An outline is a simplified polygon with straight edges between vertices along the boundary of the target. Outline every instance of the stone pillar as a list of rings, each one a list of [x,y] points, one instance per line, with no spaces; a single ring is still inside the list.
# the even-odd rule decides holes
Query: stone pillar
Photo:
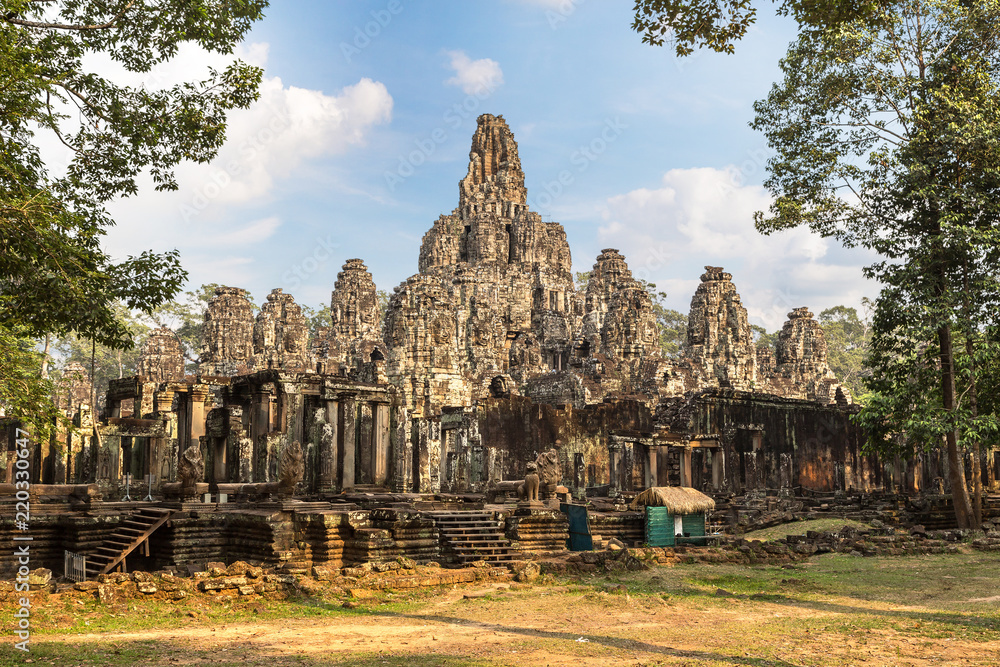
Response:
[[[338,401],[328,401],[325,406],[326,422],[322,427],[319,444],[319,464],[320,468],[319,481],[319,491],[334,491],[336,486],[338,466],[339,405]]]
[[[716,448],[712,450],[712,476],[713,488],[717,491],[723,490],[725,479],[725,455],[722,448]]]
[[[166,413],[171,412],[173,407],[174,394],[173,390],[165,389],[154,394],[154,411],[156,415],[162,415]]]
[[[253,482],[267,482],[268,467],[267,444],[267,435],[271,429],[271,394],[266,391],[259,391],[254,393],[252,398],[250,439],[252,443],[252,466]]]
[[[197,446],[201,437],[205,435],[206,431],[206,419],[205,404],[208,397],[208,391],[202,388],[193,388],[191,392],[190,429],[190,442],[189,446]]]
[[[645,483],[647,488],[659,486],[657,472],[657,447],[650,445],[647,448],[648,455],[647,466],[647,473]]]
[[[621,443],[613,436],[609,438],[608,446],[609,450],[609,497],[617,497],[621,491],[620,482],[621,454],[622,456]]]
[[[382,486],[386,484],[388,474],[389,454],[389,406],[385,404],[377,404],[372,406],[373,411],[372,480],[375,485]]]
[[[624,491],[635,491],[634,487],[635,473],[634,469],[635,465],[635,443],[626,441],[622,445],[622,462],[620,468],[621,475],[620,486]]]
[[[982,467],[986,475],[985,489],[994,493],[1000,490],[1000,486],[996,477],[995,460],[995,451],[991,448],[983,447],[984,453]]]
[[[341,469],[342,478],[341,489],[349,489],[355,487],[355,471],[357,448],[357,419],[358,413],[357,402],[355,398],[351,397],[344,400],[341,405],[341,428],[342,436],[340,440],[340,450],[342,454]]]
[[[430,422],[428,425],[427,444],[429,485],[427,488],[428,492],[437,493],[441,492],[443,474],[442,453],[441,448],[444,435],[437,422]],[[438,437],[434,436],[436,430]]]
[[[373,423],[375,408],[373,404],[365,402],[360,404],[359,429],[357,441],[356,466],[356,483],[364,485],[373,484],[373,449],[374,427]]]
[[[413,443],[411,431],[411,424],[406,409],[396,406],[390,408],[390,447],[393,462],[390,486],[396,493],[413,492]]]
[[[680,466],[681,486],[690,487],[692,483],[692,448],[689,446],[684,446],[681,452]]]

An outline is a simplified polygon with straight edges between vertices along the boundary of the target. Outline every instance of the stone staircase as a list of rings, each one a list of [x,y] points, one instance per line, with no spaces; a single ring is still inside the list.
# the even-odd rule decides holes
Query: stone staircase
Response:
[[[171,510],[152,507],[145,507],[129,517],[98,547],[96,554],[87,556],[86,573],[87,579],[92,579],[101,574],[107,574],[120,565],[124,566],[124,559],[137,548],[145,544],[145,555],[149,555],[148,537],[167,522],[173,514]]]
[[[491,511],[433,511],[422,513],[434,521],[438,529],[442,548],[442,556],[451,564],[461,566],[477,561],[482,560],[492,565],[503,565],[522,560],[522,555],[505,536],[502,521],[495,518]]]

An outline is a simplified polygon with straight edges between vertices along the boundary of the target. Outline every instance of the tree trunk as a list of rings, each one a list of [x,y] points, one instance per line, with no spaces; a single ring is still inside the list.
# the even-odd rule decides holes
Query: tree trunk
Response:
[[[958,449],[957,432],[954,428],[946,433],[946,448],[949,465],[949,476],[954,509],[958,528],[973,529],[973,516],[967,487],[963,461]],[[944,323],[938,329],[942,378],[943,407],[949,413],[955,413],[955,386],[952,338],[950,324]]]
[[[978,530],[982,525],[982,497],[981,446],[977,437],[971,444],[973,485],[974,496],[972,506],[973,512],[974,528]],[[974,420],[978,416],[977,393],[977,382],[976,367],[974,359],[974,347],[972,333],[970,330],[966,335],[966,350],[970,365],[969,392],[969,407],[971,416]]]
[[[41,369],[41,377],[44,379],[48,379],[49,375],[48,371],[49,359],[49,353],[51,342],[50,334],[46,334],[45,339]]]

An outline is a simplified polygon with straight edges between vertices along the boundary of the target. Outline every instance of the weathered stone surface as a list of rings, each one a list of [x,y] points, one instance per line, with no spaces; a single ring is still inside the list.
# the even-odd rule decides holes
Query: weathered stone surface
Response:
[[[406,405],[418,416],[436,414],[445,406],[468,406],[476,399],[487,395],[495,377],[505,375],[519,383],[539,374],[565,367],[576,319],[569,247],[561,224],[543,222],[538,214],[526,210],[526,195],[516,142],[502,117],[482,115],[473,141],[468,172],[460,184],[459,206],[452,214],[440,217],[423,238],[418,273],[396,288],[386,316],[385,343],[389,347],[388,376],[402,391]]]
[[[464,220],[481,213],[491,212],[504,217],[515,218],[526,202],[526,190],[517,146],[512,133],[501,116],[496,117],[485,114],[478,119],[477,129],[473,137],[467,176],[460,183],[459,210]]]
[[[200,374],[208,376],[230,376],[249,372],[249,366],[253,351],[253,338],[254,328],[253,305],[250,301],[246,290],[224,286],[217,287],[205,313],[201,355],[199,369]]]
[[[764,390],[785,397],[813,400],[825,404],[836,403],[838,388],[844,401],[848,400],[847,390],[839,384],[827,361],[827,346],[823,329],[806,307],[793,309],[779,334],[776,346],[774,373],[767,380]]]
[[[313,344],[316,355],[320,361],[330,365],[325,369],[330,372],[335,368],[334,364],[349,372],[359,372],[366,363],[385,360],[389,352],[382,340],[381,331],[382,319],[376,286],[362,259],[348,259],[338,276],[331,297],[331,326],[322,331]]]
[[[704,386],[719,386],[747,390],[752,389],[757,382],[756,351],[746,311],[732,281],[732,275],[723,271],[720,267],[709,267],[701,277],[701,281],[692,300],[688,324],[686,357],[700,373]]]
[[[56,403],[58,408],[72,418],[81,405],[90,405],[92,388],[88,371],[81,363],[73,361],[66,364],[62,371],[57,388]]]
[[[157,383],[178,381],[184,379],[184,358],[182,346],[175,333],[167,327],[159,327],[150,332],[141,349],[136,371],[148,381]]]
[[[251,368],[255,370],[277,369],[289,371],[309,371],[314,367],[308,347],[308,325],[300,307],[291,295],[283,293],[282,288],[273,289],[257,316],[253,329],[253,355],[250,362]]]

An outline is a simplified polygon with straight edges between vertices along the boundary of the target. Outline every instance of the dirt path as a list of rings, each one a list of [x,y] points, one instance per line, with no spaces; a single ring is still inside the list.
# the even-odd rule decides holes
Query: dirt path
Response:
[[[601,593],[575,594],[559,588],[542,586],[514,592],[494,589],[449,591],[408,611],[335,615],[320,619],[271,621],[209,628],[192,619],[189,628],[45,638],[78,646],[96,643],[118,647],[155,642],[158,657],[144,665],[224,665],[262,666],[347,664],[470,664],[580,666],[601,665],[757,665],[781,667],[796,665],[1000,665],[1000,642],[985,642],[955,637],[926,637],[908,626],[919,629],[921,608],[860,603],[852,598],[806,604],[777,603],[743,599],[721,600],[704,605],[688,602],[674,604],[657,597]],[[869,616],[898,618],[898,629],[842,630],[845,619]]]

